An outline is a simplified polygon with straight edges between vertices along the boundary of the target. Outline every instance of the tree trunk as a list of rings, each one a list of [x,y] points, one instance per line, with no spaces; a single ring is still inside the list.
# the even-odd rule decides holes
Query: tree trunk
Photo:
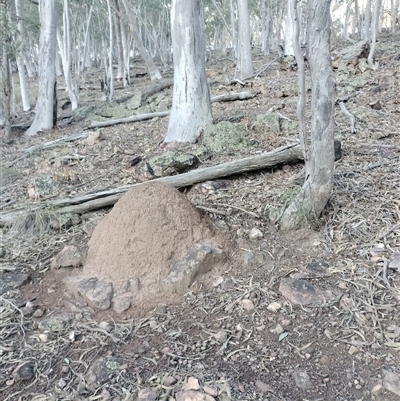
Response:
[[[371,69],[375,69],[374,63],[373,60],[376,44],[377,33],[379,28],[379,17],[381,9],[382,1],[383,0],[376,0],[375,2],[373,14],[372,32],[371,45],[369,55],[367,60],[368,64]]]
[[[64,73],[65,81],[69,98],[71,102],[71,109],[74,110],[78,108],[78,96],[75,88],[72,82],[71,71],[71,51],[70,36],[69,13],[69,9],[68,0],[64,0],[63,15],[63,35],[62,40],[58,29],[57,33],[57,37],[58,41],[63,64]]]
[[[11,86],[8,51],[9,52],[8,46],[10,45],[10,41],[6,39],[0,45],[2,46],[1,51],[2,55],[1,62],[1,80],[2,88],[1,92],[2,96],[2,106],[4,118],[4,138],[7,142],[11,136],[11,112]],[[0,5],[0,13],[2,13],[4,6]],[[4,19],[0,17],[0,22],[3,23]]]
[[[92,14],[94,1],[93,1],[89,9],[88,15],[86,23],[85,35],[84,36],[83,51],[82,58],[80,66],[80,73],[81,71],[82,73],[85,68],[90,66],[90,62],[89,51],[88,51],[90,40],[89,35],[89,31]]]
[[[27,136],[35,135],[39,131],[43,129],[49,129],[53,127],[53,107],[54,97],[55,75],[56,41],[57,11],[57,0],[41,0],[39,8],[41,25],[40,30],[39,51],[39,91],[35,111],[35,116],[32,125],[26,132]]]
[[[306,167],[309,167],[309,162],[310,158],[308,145],[307,142],[307,138],[305,118],[305,94],[306,90],[305,81],[305,64],[303,55],[300,44],[300,28],[301,24],[299,12],[299,4],[297,0],[289,0],[290,14],[293,19],[291,25],[293,28],[293,32],[292,36],[293,40],[293,48],[298,68],[298,91],[297,114],[299,125],[299,137],[300,145],[302,149]],[[309,174],[306,170],[306,176]]]
[[[307,57],[310,67],[312,87],[311,112],[311,129],[310,160],[306,169],[307,173],[304,184],[295,198],[279,219],[280,226],[284,229],[290,229],[302,227],[320,216],[331,194],[334,165],[334,116],[335,94],[335,81],[331,63],[330,44],[331,21],[330,14],[330,6],[331,0],[308,0],[307,34]]]
[[[287,56],[293,56],[295,55],[293,47],[293,20],[294,20],[292,7],[291,6],[291,0],[287,0],[287,6],[285,24],[285,31],[284,35],[285,39],[284,54]]]
[[[399,0],[391,0],[391,27],[392,33],[396,33],[397,29],[397,25],[398,21],[397,22],[399,5]]]
[[[147,51],[142,42],[141,37],[136,27],[131,10],[130,9],[129,5],[126,0],[122,0],[128,16],[132,37],[137,47],[140,54],[144,60],[145,64],[150,76],[150,80],[163,79],[159,71],[155,65],[154,62]]]
[[[250,23],[248,9],[248,4],[247,0],[238,0],[239,27],[239,39],[240,53],[239,57],[240,65],[240,77],[242,80],[253,76],[254,74],[252,61],[251,48],[251,44]]]
[[[211,103],[205,68],[205,44],[203,26],[203,16],[201,0],[173,0],[171,6],[171,27],[173,51],[174,71],[173,101],[168,130],[164,142],[187,142],[194,143],[198,138],[205,127],[212,124]]]
[[[121,24],[120,10],[118,0],[114,0],[114,6],[116,11],[114,14],[115,29],[115,33],[117,45],[117,55],[118,63],[117,76],[117,80],[119,80],[123,79],[124,75],[124,55],[122,43]]]
[[[364,28],[363,30],[364,36],[362,37],[369,41],[371,40],[371,31],[370,27],[371,23],[371,0],[367,0],[365,10]]]
[[[20,89],[23,107],[23,111],[29,111],[31,107],[30,105],[28,92],[26,82],[25,70],[25,66],[23,61],[21,57],[21,52],[18,52],[16,59],[17,63],[20,82]],[[16,15],[18,22],[18,39],[21,44],[23,42],[24,34],[24,29],[21,17],[21,13],[20,0],[15,0],[15,7]]]
[[[108,13],[109,21],[109,55],[108,53],[109,61],[109,72],[108,93],[108,101],[111,102],[113,98],[114,87],[113,70],[113,41],[112,20],[112,15],[110,3],[110,0],[107,0]]]

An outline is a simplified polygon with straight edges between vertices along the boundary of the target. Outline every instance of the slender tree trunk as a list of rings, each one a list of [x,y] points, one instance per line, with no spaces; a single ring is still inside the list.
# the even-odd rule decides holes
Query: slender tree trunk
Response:
[[[43,129],[49,129],[53,127],[53,119],[54,89],[56,80],[55,75],[56,43],[57,9],[57,0],[41,0],[39,8],[40,10],[40,20],[41,24],[39,46],[40,50],[39,57],[39,91],[35,111],[35,116],[32,124],[25,134],[29,136],[34,135],[39,131]]]
[[[109,84],[108,101],[111,102],[113,98],[114,87],[113,70],[113,41],[112,20],[112,15],[110,3],[110,0],[107,0],[108,11],[109,21],[109,55],[108,53],[109,61]]]
[[[370,28],[371,22],[371,0],[367,0],[365,9],[364,28],[363,30],[364,34],[364,38],[369,41],[371,40],[371,26]]]
[[[353,35],[355,35],[357,32],[359,36],[361,39],[360,31],[359,26],[360,28],[360,20],[359,5],[358,0],[354,0],[354,16],[352,30]]]
[[[8,57],[10,41],[6,37],[2,44],[0,42],[2,56],[1,61],[1,80],[2,88],[1,92],[2,102],[2,106],[4,118],[4,138],[7,142],[11,136],[11,85],[9,63],[9,57]],[[0,5],[0,13],[7,12],[2,8],[6,9],[4,5]],[[3,19],[3,15],[0,16],[0,22],[3,23],[7,17],[6,15]],[[8,23],[6,22],[3,26],[7,27]]]
[[[84,34],[83,52],[82,59],[80,67],[80,72],[84,72],[83,71],[88,65],[88,63],[90,67],[90,56],[89,59],[89,64],[88,61],[88,57],[89,51],[88,51],[90,40],[89,31],[92,14],[94,1],[93,1],[90,7],[87,20],[86,23],[85,36]]]
[[[167,134],[164,142],[195,142],[205,127],[212,124],[211,104],[205,69],[205,58],[206,54],[205,47],[202,4],[201,0],[172,0],[171,9],[171,27],[173,51],[174,71],[173,101]]]
[[[392,33],[396,33],[397,32],[397,28],[398,22],[397,20],[398,16],[399,4],[399,0],[391,0],[391,27]]]
[[[287,0],[287,6],[285,24],[285,36],[284,34],[285,39],[284,54],[287,56],[294,56],[293,41],[293,21],[294,19],[292,14],[293,12],[292,8],[290,4],[291,0]]]
[[[131,34],[140,54],[144,60],[151,80],[162,79],[161,75],[143,44],[135,24],[132,13],[126,0],[122,0],[128,16],[131,30]]]
[[[310,159],[309,148],[307,142],[307,138],[305,118],[305,94],[306,90],[305,83],[305,64],[302,50],[300,44],[300,30],[301,24],[299,12],[299,4],[297,0],[289,0],[289,6],[291,9],[290,14],[293,19],[291,26],[293,27],[293,48],[298,68],[298,91],[297,114],[299,125],[299,136],[300,144],[305,162],[306,167],[309,167],[310,163],[309,164]],[[306,170],[306,176],[310,173]]]
[[[16,59],[17,63],[18,70],[20,82],[20,88],[23,107],[23,111],[27,111],[31,109],[29,98],[26,82],[25,70],[25,66],[23,61],[21,57],[21,52],[18,52]],[[21,13],[20,0],[15,0],[15,7],[16,15],[18,22],[18,39],[21,44],[23,42],[24,34],[24,29],[21,17]]]
[[[373,59],[376,45],[377,34],[379,27],[379,19],[382,2],[382,0],[376,0],[375,2],[373,14],[372,35],[370,52],[367,60],[369,65],[371,69],[375,69],[376,68],[374,65]]]
[[[236,26],[236,22],[234,6],[233,0],[230,0],[230,13],[231,25],[232,35],[231,33],[232,41],[232,48],[234,57],[236,58],[238,57],[238,53],[237,49],[238,45],[237,35]]]
[[[68,0],[64,0],[63,19],[63,36],[62,40],[58,29],[57,34],[57,38],[59,43],[59,47],[61,51],[61,55],[63,59],[63,65],[65,81],[69,98],[71,102],[71,109],[74,110],[78,108],[78,96],[72,82],[71,71],[71,51],[70,34],[69,13],[69,9]]]
[[[240,75],[241,79],[245,79],[250,77],[254,75],[253,68],[251,50],[251,45],[250,22],[248,10],[248,4],[247,0],[238,0],[239,27],[239,35],[240,57]]]
[[[309,164],[306,168],[307,173],[304,184],[295,198],[280,218],[280,224],[283,229],[291,229],[301,227],[319,217],[326,205],[331,193],[334,168],[334,116],[335,94],[335,80],[331,63],[330,44],[330,33],[331,29],[330,6],[331,0],[308,0],[307,37],[307,57],[310,67],[312,87],[311,112],[312,116],[311,123],[311,134],[310,159]]]
[[[124,55],[122,42],[121,25],[120,9],[118,0],[114,0],[114,6],[116,11],[114,14],[115,29],[115,33],[117,45],[117,55],[118,63],[117,76],[117,80],[119,80],[123,79],[124,75]]]

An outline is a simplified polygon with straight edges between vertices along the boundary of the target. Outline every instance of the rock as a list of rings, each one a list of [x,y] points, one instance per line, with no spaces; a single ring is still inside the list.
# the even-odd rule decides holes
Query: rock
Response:
[[[155,389],[150,387],[148,387],[140,390],[139,389],[138,396],[138,401],[156,401],[157,397],[157,393]]]
[[[390,371],[383,369],[384,377],[383,384],[384,388],[393,393],[399,396],[400,396],[400,376]]]
[[[273,312],[277,312],[278,310],[282,308],[282,304],[278,302],[274,302],[270,303],[267,307],[268,310]]]
[[[256,388],[262,392],[262,393],[273,392],[274,392],[273,388],[269,385],[260,380],[256,380],[255,384]]]
[[[87,253],[87,246],[85,245],[78,246],[74,245],[69,245],[64,247],[62,251],[58,254],[52,262],[50,267],[53,269],[72,267],[74,268],[82,266],[85,262]]]
[[[5,272],[7,273],[1,273],[0,276],[0,294],[2,294],[10,290],[13,290],[18,288],[26,284],[30,281],[30,276],[26,274],[10,273]]]
[[[119,314],[125,311],[130,308],[131,304],[131,300],[127,297],[121,296],[119,297],[115,297],[113,300],[113,308],[115,312]]]
[[[56,332],[60,332],[66,330],[69,326],[74,317],[74,315],[70,313],[58,312],[49,315],[42,319],[42,320],[39,324],[39,329],[43,331]]]
[[[112,325],[106,321],[101,321],[99,324],[99,328],[100,328],[108,332],[111,332],[112,330]]]
[[[89,388],[93,390],[98,388],[104,383],[110,380],[112,376],[117,375],[121,369],[125,366],[123,360],[119,358],[115,357],[101,357],[94,361],[94,362],[88,370],[85,376],[85,379],[87,383]]]
[[[200,387],[198,379],[193,377],[189,377],[188,380],[183,389],[185,391],[195,390],[196,391],[200,389]]]
[[[327,262],[323,261],[317,261],[319,262],[314,262],[307,264],[306,269],[309,272],[318,275],[323,275],[327,273],[327,268],[328,270],[329,265]]]
[[[228,337],[227,331],[221,330],[215,334],[214,333],[214,337],[219,344],[223,344],[226,340]]]
[[[82,228],[85,233],[89,236],[90,236],[93,234],[94,230],[103,217],[101,215],[100,217],[94,218],[88,221],[84,224]]]
[[[173,264],[168,275],[164,280],[164,284],[174,292],[179,293],[184,292],[193,284],[194,280],[211,271],[215,265],[224,261],[226,257],[223,251],[203,243],[198,243],[190,247],[185,256],[180,260]]]
[[[263,237],[263,233],[257,228],[252,228],[249,232],[249,237],[251,240],[258,239],[262,238]]]
[[[109,309],[111,305],[111,301],[113,293],[113,289],[112,284],[104,281],[98,280],[97,278],[81,279],[77,284],[77,291],[79,295],[80,295],[93,307],[103,310]]]
[[[34,185],[36,193],[40,196],[48,196],[53,194],[57,185],[51,176],[44,176],[43,177],[39,177],[34,180]]]
[[[251,311],[255,309],[254,304],[251,300],[247,299],[243,299],[241,302],[241,304],[244,310],[249,311]]]
[[[207,394],[196,391],[181,391],[176,393],[176,401],[215,401],[215,398]]]
[[[295,381],[296,386],[302,389],[308,389],[312,387],[312,384],[309,375],[304,371],[294,371],[292,374]]]
[[[246,266],[251,266],[255,261],[255,256],[253,252],[246,252],[244,255],[243,259],[245,267]]]
[[[32,316],[36,318],[40,318],[43,317],[44,313],[44,310],[41,308],[39,308],[35,310]]]
[[[218,395],[218,391],[215,389],[206,385],[203,386],[203,391],[207,394],[213,397],[216,397]]]
[[[155,177],[161,177],[179,174],[186,172],[197,167],[200,162],[197,156],[192,154],[173,151],[169,151],[154,157],[149,160],[148,163]]]
[[[29,362],[24,362],[19,365],[14,369],[13,373],[13,377],[16,383],[17,382],[24,381],[32,379],[34,376],[34,365]]]
[[[221,284],[221,288],[226,291],[232,290],[235,287],[236,283],[232,278],[224,280]]]
[[[4,247],[0,246],[0,259],[4,258],[6,255],[6,249]]]
[[[281,324],[277,324],[277,326],[275,328],[275,333],[279,335],[283,333],[285,331]]]
[[[326,290],[322,290],[312,284],[308,280],[289,279],[283,279],[280,284],[279,289],[283,296],[290,300],[293,304],[304,305],[313,305],[322,304],[330,301],[334,299],[334,294],[330,291]]]
[[[236,151],[241,150],[247,148],[246,136],[244,131],[240,124],[236,124],[225,121],[222,121],[215,125],[211,125],[205,129],[203,135],[203,139],[202,144],[216,153],[227,151]]]
[[[177,379],[175,377],[171,376],[167,376],[165,379],[163,384],[168,387],[174,385],[177,381]]]
[[[388,268],[395,270],[397,269],[400,273],[400,252],[394,252],[389,258]]]

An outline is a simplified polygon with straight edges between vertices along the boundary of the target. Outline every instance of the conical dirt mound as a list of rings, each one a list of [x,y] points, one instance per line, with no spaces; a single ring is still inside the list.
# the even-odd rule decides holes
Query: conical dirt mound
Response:
[[[211,221],[200,213],[190,202],[187,197],[174,188],[160,183],[149,183],[133,188],[118,201],[112,210],[97,226],[89,242],[88,256],[83,271],[84,276],[93,277],[112,283],[114,290],[114,296],[128,294],[133,301],[151,301],[156,299],[155,294],[168,297],[169,294],[159,294],[162,289],[161,282],[168,274],[173,263],[182,258],[193,244],[200,242],[226,250],[227,240],[217,233]]]

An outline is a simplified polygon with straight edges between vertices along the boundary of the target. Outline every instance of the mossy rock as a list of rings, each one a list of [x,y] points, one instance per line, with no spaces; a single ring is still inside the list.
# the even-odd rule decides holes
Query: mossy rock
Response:
[[[57,186],[57,185],[51,176],[44,176],[43,177],[39,177],[35,179],[35,188],[36,190],[40,196],[48,196],[53,194]]]
[[[188,153],[177,152],[169,151],[154,157],[149,160],[148,163],[152,169],[155,176],[158,177],[166,176],[183,173],[197,167],[199,163],[198,157],[192,154]]]
[[[231,123],[226,121],[223,121],[215,125],[211,125],[205,129],[203,136],[202,144],[206,146],[214,152],[233,151],[243,150],[248,147],[248,146],[243,128],[238,124]]]

